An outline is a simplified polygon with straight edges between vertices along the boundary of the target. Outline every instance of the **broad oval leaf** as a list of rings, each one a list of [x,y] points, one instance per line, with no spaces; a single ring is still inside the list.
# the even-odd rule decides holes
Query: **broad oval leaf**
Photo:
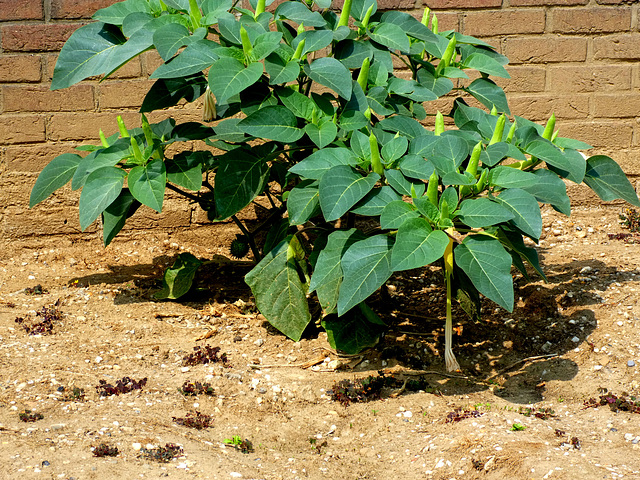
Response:
[[[321,323],[327,334],[327,340],[332,348],[348,355],[356,354],[367,348],[372,347],[376,345],[387,328],[386,324],[363,302],[356,307],[350,310],[340,317],[333,315],[324,316]]]
[[[510,76],[504,67],[495,59],[487,55],[480,53],[473,53],[464,59],[463,66],[474,69],[486,74],[498,77],[509,79]]]
[[[198,151],[194,152],[182,152],[176,155],[171,159],[166,159],[167,181],[183,187],[192,191],[199,191],[202,186],[202,179],[203,165],[210,163],[213,159],[211,152],[205,151]]]
[[[431,227],[425,218],[414,218],[408,220],[402,224],[398,231],[392,252],[391,261],[391,268],[395,271],[405,270],[422,267],[428,265],[441,258],[444,254],[449,242],[449,238],[446,233],[440,230],[432,231]]]
[[[56,157],[44,167],[38,177],[30,195],[29,208],[31,208],[48,197],[71,180],[78,166],[82,160],[82,157],[76,154],[65,153]]]
[[[352,212],[360,215],[369,216],[380,216],[387,204],[394,201],[401,200],[401,196],[390,187],[385,185],[379,188],[375,188],[368,193],[356,206],[357,207],[351,209]]]
[[[314,216],[320,213],[318,186],[318,181],[304,180],[294,187],[289,193],[286,202],[289,221],[289,225],[301,225],[305,223]]]
[[[289,172],[293,173],[308,179],[319,179],[330,169],[336,166],[341,165],[353,166],[357,165],[359,160],[350,149],[341,147],[337,148],[328,147],[319,150],[313,153],[289,169]]]
[[[119,168],[111,166],[106,166],[94,170],[88,177],[84,185],[79,202],[80,224],[82,232],[112,203],[117,199],[123,187],[123,181],[126,176],[126,172]]]
[[[411,204],[407,203],[402,200],[389,202],[384,208],[380,217],[380,227],[384,230],[391,230],[398,229],[406,221],[410,219],[419,217],[419,213],[416,211],[416,207]]]
[[[503,90],[491,80],[483,78],[478,78],[471,83],[465,90],[469,93],[481,103],[490,110],[491,110],[494,105],[499,112],[509,114],[510,112],[506,96]]]
[[[513,214],[514,218],[510,221],[525,234],[537,242],[539,240],[542,229],[542,221],[540,208],[538,203],[534,196],[527,192],[521,189],[514,188],[505,190],[500,193],[496,199],[499,203]]]
[[[515,168],[504,166],[498,166],[490,171],[489,180],[490,185],[506,188],[523,188],[530,187],[537,182],[537,177],[532,173],[523,171]]]
[[[204,39],[192,43],[169,62],[161,65],[150,75],[150,78],[177,78],[198,74],[212,65],[219,59],[219,55],[216,53],[217,43]]]
[[[305,70],[308,76],[314,81],[333,90],[346,100],[351,99],[352,87],[352,79],[349,70],[337,59],[330,57],[324,57],[316,60],[309,66],[305,66]]]
[[[262,75],[263,71],[263,65],[259,62],[255,62],[246,67],[239,61],[233,58],[227,57],[223,57],[216,61],[210,68],[208,78],[210,88],[219,103],[223,103],[231,97],[241,92],[258,81]]]
[[[327,221],[335,221],[343,215],[369,192],[380,178],[379,174],[371,173],[365,177],[348,166],[340,165],[332,168],[325,173],[320,180],[319,189],[319,193],[320,205],[324,216]]]
[[[167,176],[165,165],[163,159],[155,159],[143,166],[138,166],[131,169],[128,176],[128,186],[132,194],[137,200],[160,213],[162,209]]]
[[[404,31],[400,26],[389,23],[381,23],[373,30],[375,31],[368,33],[371,39],[385,46],[391,50],[399,50],[402,52],[409,52],[410,48],[410,42],[408,37]]]
[[[191,288],[195,274],[202,262],[189,252],[184,252],[179,254],[173,265],[165,271],[163,279],[163,289],[153,295],[155,299],[176,299],[186,294]]]
[[[539,138],[529,143],[525,148],[525,152],[544,161],[550,166],[554,167],[561,170],[564,177],[578,184],[583,181],[586,169],[586,163],[583,157],[576,151],[577,156],[571,155],[569,150],[565,153],[549,141],[542,138]]]
[[[533,195],[539,203],[543,203],[550,204],[553,208],[567,216],[571,214],[571,207],[570,200],[567,194],[566,184],[554,173],[548,170],[542,168],[534,171],[537,181],[533,184],[522,189]]]
[[[338,131],[336,124],[329,118],[320,120],[317,125],[311,123],[306,125],[305,132],[318,148],[323,148],[330,144],[336,138]]]
[[[622,199],[633,205],[640,207],[640,201],[637,196],[633,187],[620,167],[614,160],[607,156],[603,155],[591,156],[587,161],[587,168],[584,181],[602,200],[607,201],[618,199]]]
[[[461,221],[472,228],[481,228],[508,221],[514,218],[514,214],[499,204],[486,198],[471,199],[465,200],[461,203],[459,214]]]
[[[241,130],[252,136],[271,139],[279,142],[292,143],[300,139],[305,132],[297,126],[297,120],[294,114],[287,108],[281,105],[265,107],[260,109],[243,119],[238,125]]]
[[[103,239],[103,243],[105,247],[109,245],[113,239],[122,228],[128,218],[132,216],[141,205],[133,196],[127,188],[123,188],[117,199],[108,206],[102,213]]]
[[[454,249],[454,256],[455,262],[471,280],[478,291],[488,298],[509,311],[513,310],[514,299],[513,280],[510,272],[512,259],[499,241],[491,237],[480,235],[468,235],[463,242]]]

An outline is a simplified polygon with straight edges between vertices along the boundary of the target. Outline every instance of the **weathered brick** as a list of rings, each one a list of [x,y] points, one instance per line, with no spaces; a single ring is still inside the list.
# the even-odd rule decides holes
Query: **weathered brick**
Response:
[[[637,60],[640,56],[640,34],[622,34],[620,35],[615,35],[595,37],[593,41],[594,59],[598,60],[605,59],[628,60]]]
[[[100,109],[117,108],[140,107],[146,94],[154,82],[146,80],[139,80],[137,81],[117,81],[101,83],[98,89],[98,105]]]
[[[77,207],[69,206],[62,207],[58,206],[48,206],[40,204],[33,209],[29,209],[24,206],[15,206],[7,208],[5,221],[3,223],[4,231],[4,235],[11,238],[19,238],[23,237],[51,235],[52,232],[61,235],[73,234],[80,231],[79,218]],[[95,222],[88,227],[85,233],[97,232],[97,223]]]
[[[5,145],[21,143],[41,142],[45,140],[45,126],[44,117],[35,115],[16,115],[4,114],[0,116],[0,143]]]
[[[0,56],[0,83],[40,82],[42,75],[42,57],[39,55],[34,55],[4,55]]]
[[[81,111],[94,109],[93,86],[84,84],[85,85],[75,85],[66,89],[51,91],[48,86],[36,85],[7,86],[3,88],[4,102],[4,110],[8,112],[43,112],[66,111]]]
[[[586,5],[589,0],[510,0],[510,7],[525,6],[565,6],[582,5]]]
[[[49,140],[56,141],[71,141],[75,140],[80,141],[96,141],[99,137],[99,130],[101,129],[108,135],[117,131],[116,116],[114,113],[79,113],[56,113],[52,114],[47,126],[47,136]],[[133,112],[126,112],[121,114],[128,127],[132,128],[140,126],[140,114]]]
[[[51,18],[58,19],[68,19],[91,18],[96,11],[116,3],[119,0],[51,0]]]
[[[624,31],[628,31],[631,26],[631,20],[632,12],[631,8],[623,7],[601,7],[597,8],[591,8],[553,9],[550,14],[550,23],[552,32],[568,34],[583,34],[606,33]]]
[[[0,0],[0,21],[17,20],[43,20],[44,18],[43,2],[40,0]]]
[[[422,4],[432,9],[461,9],[484,8],[499,8],[502,4],[502,0],[422,0]]]
[[[540,37],[514,37],[506,38],[503,43],[503,52],[510,60],[511,64],[530,63],[546,63],[569,62],[573,61],[582,62],[586,60],[587,52],[587,38],[575,37],[542,36]]]
[[[589,114],[589,95],[538,95],[534,96],[530,95],[509,95],[509,102],[512,114],[526,118],[533,121],[546,121],[554,113],[558,119],[571,119],[586,118]]]
[[[528,93],[541,92],[545,91],[545,87],[546,71],[544,67],[532,66],[507,66],[506,69],[512,78],[506,78],[492,77],[492,80],[501,87],[508,93]],[[480,77],[480,73],[465,70],[471,81]]]
[[[487,36],[521,34],[543,33],[545,26],[545,11],[542,9],[524,9],[520,10],[512,9],[507,10],[475,11],[465,13],[463,20],[463,33],[474,36]]]
[[[575,123],[563,123],[561,133],[562,137],[574,138],[588,143],[595,147],[609,147],[626,148],[631,145],[633,130],[633,126],[632,121],[625,122],[615,121],[579,121]]]
[[[404,10],[413,9],[415,5],[415,0],[378,0],[378,10]]]
[[[2,46],[5,51],[20,51],[24,52],[41,51],[55,51],[60,50],[64,43],[75,30],[81,26],[80,24],[65,24],[54,23],[50,24],[41,24],[33,25],[29,24],[9,25],[3,26],[1,30],[2,40]]]
[[[614,94],[596,94],[593,98],[594,108],[593,112],[595,117],[600,118],[636,118],[640,109],[640,93],[631,93],[623,94],[618,93]]]
[[[10,172],[22,172],[39,173],[53,158],[64,153],[83,153],[73,151],[75,144],[61,144],[44,143],[33,145],[15,145],[6,147],[6,153],[7,167]]]
[[[627,5],[631,4],[636,3],[635,0],[596,0],[596,3],[603,5]]]
[[[625,65],[610,65],[606,66],[556,66],[550,67],[549,74],[549,90],[555,92],[567,92],[571,93],[590,92],[602,92],[611,91],[630,90],[632,79],[632,71],[631,66]]]
[[[459,30],[459,19],[457,13],[449,12],[434,12],[438,19],[438,27],[439,31],[452,30]]]
[[[144,76],[148,76],[152,74],[158,67],[164,63],[164,62],[156,50],[152,50],[144,53],[140,56],[142,63],[142,73]]]

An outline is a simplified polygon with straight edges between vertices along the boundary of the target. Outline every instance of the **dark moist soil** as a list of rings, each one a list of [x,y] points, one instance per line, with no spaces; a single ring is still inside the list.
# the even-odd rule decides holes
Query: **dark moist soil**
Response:
[[[516,308],[512,314],[485,300],[480,321],[472,321],[459,309],[454,312],[454,352],[463,370],[449,375],[444,368],[444,296],[442,275],[436,267],[396,274],[371,302],[390,328],[378,345],[358,356],[343,357],[330,350],[325,334],[312,325],[300,342],[292,342],[273,329],[257,311],[242,277],[251,269],[251,262],[229,260],[228,245],[234,234],[179,239],[150,235],[116,240],[106,250],[99,241],[47,240],[16,245],[0,254],[0,477],[8,479],[242,478],[249,479],[588,479],[640,478],[640,392],[639,297],[640,262],[639,245],[608,235],[630,233],[619,222],[620,205],[595,209],[575,208],[570,220],[545,209],[544,234],[538,250],[549,283],[531,273],[531,284],[516,273]],[[162,272],[182,250],[213,261],[197,277],[198,289],[181,301],[154,301],[153,294],[161,285]]]

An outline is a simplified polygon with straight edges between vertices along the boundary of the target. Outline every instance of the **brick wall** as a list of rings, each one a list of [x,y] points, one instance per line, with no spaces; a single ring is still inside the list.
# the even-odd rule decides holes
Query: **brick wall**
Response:
[[[378,0],[381,7],[403,9],[420,17],[426,4],[438,15],[440,30],[455,29],[489,42],[510,58],[511,80],[499,80],[508,93],[513,113],[541,122],[555,111],[562,135],[581,139],[595,146],[597,152],[612,155],[632,177],[640,174],[640,163],[634,160],[640,149],[640,126],[637,120],[640,103],[640,34],[638,27],[639,2],[627,0]],[[120,113],[131,127],[140,124],[137,110],[150,83],[146,78],[158,63],[154,54],[142,55],[105,82],[87,81],[65,90],[50,92],[49,87],[58,51],[72,32],[88,21],[95,10],[113,4],[115,0],[0,0],[0,243],[19,238],[78,233],[77,192],[63,191],[32,210],[28,210],[29,193],[38,173],[48,161],[84,142],[97,140],[99,127],[110,133],[116,131],[115,116]],[[136,215],[130,228],[141,230],[154,226],[171,229],[186,228],[203,218],[190,206],[169,198],[167,212],[157,214],[143,207]],[[186,106],[173,111],[180,121],[200,118],[200,111],[194,106]],[[446,102],[437,105],[444,109]]]

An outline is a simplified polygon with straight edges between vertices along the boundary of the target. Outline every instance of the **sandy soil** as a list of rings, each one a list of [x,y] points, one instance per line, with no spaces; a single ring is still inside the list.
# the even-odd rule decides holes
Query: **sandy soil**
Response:
[[[273,331],[256,311],[242,277],[250,268],[249,263],[228,261],[226,247],[205,249],[189,236],[180,239],[180,247],[200,257],[214,260],[198,278],[199,290],[180,302],[152,300],[164,267],[181,251],[174,239],[150,235],[118,240],[104,250],[99,241],[45,240],[15,245],[0,255],[0,479],[133,479],[137,478],[352,479],[640,479],[640,413],[584,406],[601,395],[640,396],[639,246],[608,238],[609,233],[624,232],[618,222],[619,205],[596,209],[576,208],[570,220],[545,210],[545,234],[539,249],[550,283],[535,278],[529,284],[516,275],[518,306],[512,314],[486,302],[481,322],[473,323],[458,311],[454,349],[463,371],[447,377],[443,360],[444,294],[437,268],[395,275],[373,304],[390,328],[377,348],[356,357],[341,357],[330,351],[325,334],[312,328],[298,344]],[[355,381],[382,374],[388,379],[379,399],[345,405],[331,399],[337,381]],[[186,366],[184,358],[207,346],[220,348],[229,361]],[[124,377],[147,383],[128,393],[100,397],[100,381],[113,385]],[[42,320],[42,307],[57,308],[61,317],[51,322],[51,333],[29,335],[24,327]],[[183,450],[165,464],[153,457],[154,448],[176,443]],[[178,390],[190,382],[209,383],[211,394],[184,395]],[[211,425],[201,430],[182,425],[198,411]],[[224,442],[237,436],[250,441],[254,451],[245,453]],[[117,456],[95,457],[92,447],[117,447]],[[43,419],[24,423],[19,416],[28,410]]]

